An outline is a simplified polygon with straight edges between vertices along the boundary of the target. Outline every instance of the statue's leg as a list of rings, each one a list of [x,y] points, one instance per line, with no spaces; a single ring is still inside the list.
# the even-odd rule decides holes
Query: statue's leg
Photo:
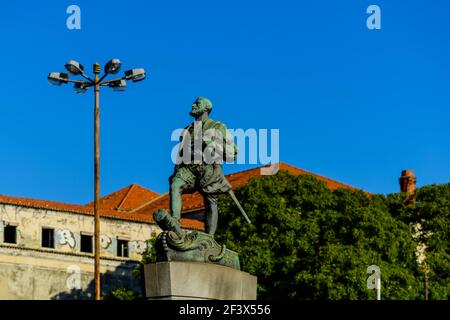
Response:
[[[181,199],[183,188],[185,182],[180,179],[176,178],[172,180],[170,187],[170,202],[171,216],[177,220],[181,219],[182,201],[182,197]]]
[[[204,200],[205,208],[205,232],[211,235],[214,235],[216,231],[218,222],[218,200],[216,195],[207,194],[203,196]]]

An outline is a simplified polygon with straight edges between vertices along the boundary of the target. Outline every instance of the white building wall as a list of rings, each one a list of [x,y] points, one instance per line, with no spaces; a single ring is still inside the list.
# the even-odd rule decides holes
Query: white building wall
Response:
[[[0,299],[53,299],[90,298],[93,293],[93,274],[94,264],[93,253],[81,253],[80,248],[80,239],[81,233],[93,234],[94,226],[94,217],[89,215],[46,209],[41,209],[5,204],[0,204]],[[106,218],[101,218],[101,259],[102,289],[107,291],[122,286],[128,286],[136,290],[140,289],[138,279],[133,278],[132,271],[141,259],[141,254],[146,247],[145,241],[157,235],[160,231],[159,227],[148,223]],[[55,229],[55,249],[41,247],[41,231],[43,227]],[[9,224],[17,226],[17,244],[10,244],[4,243],[4,226]],[[129,240],[129,257],[125,258],[117,256],[117,239]]]

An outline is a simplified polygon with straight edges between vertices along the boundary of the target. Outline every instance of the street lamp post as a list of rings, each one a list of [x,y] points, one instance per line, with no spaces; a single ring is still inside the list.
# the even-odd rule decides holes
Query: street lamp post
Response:
[[[65,67],[69,73],[76,76],[79,75],[83,77],[85,81],[69,79],[68,73],[51,72],[48,76],[48,80],[51,84],[58,85],[69,83],[74,83],[74,88],[77,93],[85,93],[89,87],[94,87],[95,98],[94,103],[94,218],[95,226],[94,231],[95,253],[94,271],[95,293],[95,300],[100,300],[100,216],[99,212],[100,186],[100,107],[99,103],[100,97],[100,87],[104,86],[108,86],[117,91],[122,91],[125,89],[127,80],[137,82],[145,79],[145,72],[143,68],[129,70],[125,72],[125,76],[105,81],[102,81],[110,74],[117,74],[121,67],[121,63],[119,59],[112,59],[104,67],[104,75],[99,78],[100,70],[100,64],[96,62],[93,66],[93,71],[95,76],[93,80],[84,74],[84,69],[82,65],[76,61],[71,60],[66,63]]]

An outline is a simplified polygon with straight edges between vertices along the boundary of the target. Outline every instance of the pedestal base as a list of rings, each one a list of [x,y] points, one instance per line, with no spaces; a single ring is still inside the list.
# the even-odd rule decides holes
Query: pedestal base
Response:
[[[175,261],[171,262],[161,262],[145,265],[144,271],[145,275],[146,298],[154,300],[206,300],[210,299],[221,300],[256,300],[257,278],[247,273],[228,267],[208,263],[186,262]]]

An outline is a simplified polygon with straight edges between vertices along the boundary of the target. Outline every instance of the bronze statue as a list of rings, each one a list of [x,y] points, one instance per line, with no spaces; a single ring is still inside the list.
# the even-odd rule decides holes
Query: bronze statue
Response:
[[[218,221],[218,195],[228,192],[249,224],[251,223],[235,196],[229,183],[223,175],[222,166],[223,161],[231,162],[236,158],[238,150],[233,141],[233,137],[227,130],[226,125],[209,117],[212,110],[212,102],[206,98],[200,97],[193,102],[190,114],[196,120],[186,127],[180,140],[180,148],[173,175],[169,178],[170,186],[170,215],[164,209],[160,209],[153,214],[155,220],[163,231],[158,237],[156,243],[158,255],[158,261],[183,260],[210,262],[225,265],[239,269],[239,259],[236,253],[227,249],[223,246],[218,244],[214,239]],[[185,232],[181,227],[180,221],[182,208],[182,194],[198,192],[203,196],[205,211],[205,232]]]
[[[208,117],[212,110],[212,104],[210,100],[200,96],[194,101],[190,115],[194,117],[195,121],[186,127],[180,142],[180,149],[173,175],[169,178],[170,186],[170,199],[171,211],[167,223],[172,230],[180,234],[182,233],[179,221],[181,217],[182,203],[182,193],[193,193],[197,191],[203,196],[205,209],[205,232],[213,236],[217,227],[218,218],[217,199],[219,194],[231,192],[231,186],[224,176],[222,170],[222,161],[233,161],[237,154],[237,148],[233,143],[232,138],[224,124]],[[215,154],[208,158],[211,152]],[[207,148],[211,148],[210,153]]]

